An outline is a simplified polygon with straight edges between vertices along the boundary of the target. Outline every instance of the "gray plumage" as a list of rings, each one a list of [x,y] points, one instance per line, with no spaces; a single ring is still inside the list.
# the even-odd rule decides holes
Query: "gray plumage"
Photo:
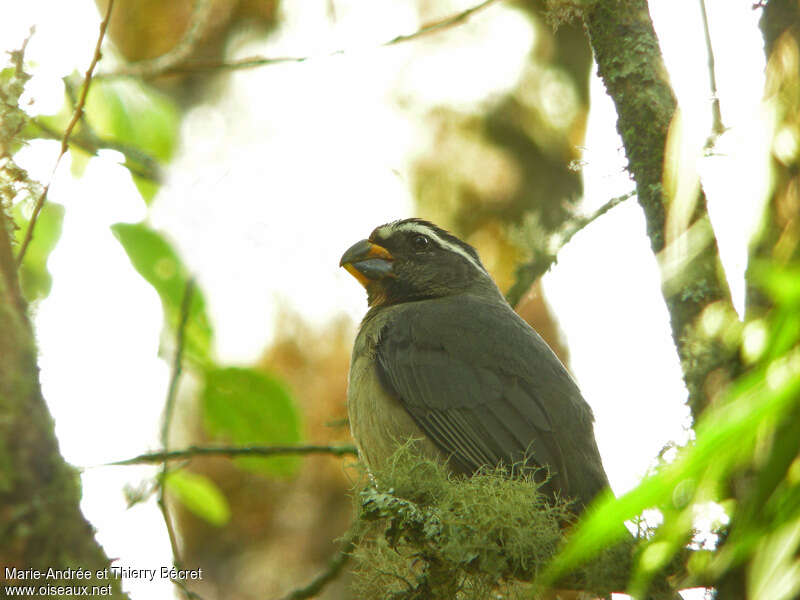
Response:
[[[376,277],[379,288],[370,290],[371,278],[366,284],[372,305],[362,323],[353,348],[348,393],[348,409],[351,429],[365,463],[372,469],[379,468],[400,444],[410,437],[422,439],[421,452],[446,462],[454,472],[469,475],[484,466],[524,464],[533,469],[544,468],[551,474],[546,491],[575,499],[578,512],[608,485],[593,433],[593,414],[570,375],[541,337],[512,310],[482,266],[472,248],[429,223],[415,220],[379,227],[370,238],[373,249],[378,240],[392,262],[392,275]],[[423,234],[429,226],[434,247],[411,251],[407,236]],[[346,253],[342,264],[358,266],[358,261],[348,262]]]

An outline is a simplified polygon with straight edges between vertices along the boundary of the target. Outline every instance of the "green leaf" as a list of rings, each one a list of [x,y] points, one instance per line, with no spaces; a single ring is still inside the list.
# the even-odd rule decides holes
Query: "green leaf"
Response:
[[[780,265],[772,262],[762,261],[756,261],[752,268],[752,276],[756,283],[766,291],[769,296],[779,304],[796,307],[800,302],[800,264],[794,263]]]
[[[177,146],[180,119],[177,107],[166,97],[139,81],[133,80],[95,80],[87,96],[85,111],[87,121],[99,138],[111,141],[163,162],[170,161]],[[134,181],[147,204],[151,201],[157,190],[157,183],[134,176]],[[138,165],[134,152],[126,152],[126,166],[137,168],[146,165]]]
[[[73,144],[70,144],[70,170],[73,177],[78,178],[82,177],[92,157],[92,154],[86,152]]]
[[[49,294],[53,280],[47,268],[47,261],[50,254],[56,245],[61,235],[63,219],[65,211],[63,205],[47,202],[43,207],[39,215],[31,242],[26,252],[20,271],[20,283],[24,297],[30,302],[45,298]],[[12,217],[19,226],[15,233],[17,244],[21,244],[28,226],[29,221],[23,217],[21,204],[17,204],[12,211]]]
[[[685,517],[691,514],[691,503],[711,500],[716,487],[723,484],[733,469],[751,461],[764,426],[785,418],[800,392],[800,355],[795,351],[739,378],[731,385],[725,400],[705,413],[696,426],[697,440],[693,445],[683,449],[678,458],[641,482],[636,488],[617,499],[607,495],[594,504],[574,530],[564,548],[548,567],[541,580],[545,583],[555,581],[575,567],[592,557],[619,537],[619,525],[651,507],[665,506],[672,514],[660,529],[673,541],[690,532],[693,522]],[[691,480],[692,498],[681,498],[682,510],[676,510],[673,493],[687,480]]]
[[[167,473],[163,482],[165,488],[170,492],[193,513],[212,524],[220,526],[229,521],[231,514],[229,505],[225,497],[214,482],[209,478],[203,475],[182,470]]]
[[[173,333],[177,331],[181,315],[181,308],[189,274],[177,253],[163,237],[143,223],[133,224],[117,223],[110,228],[124,248],[135,269],[155,288],[161,298],[167,326]],[[184,335],[184,356],[200,366],[208,365],[211,361],[210,357],[213,332],[205,310],[205,302],[201,291],[195,288],[189,309]]]
[[[269,444],[291,444],[301,441],[301,422],[300,415],[286,386],[277,378],[253,369],[231,368],[210,369],[206,373],[203,405],[205,425],[210,435],[228,439],[240,445]],[[288,476],[294,473],[301,463],[297,456],[277,456],[265,458],[241,458],[236,461],[244,468],[281,476]]]
[[[159,189],[160,185],[151,179],[147,179],[136,175],[132,175],[133,181],[146,204],[150,204],[157,193]]]
[[[123,144],[132,146],[162,161],[169,161],[176,149],[179,123],[179,112],[170,100],[138,80],[94,80],[87,96],[85,111],[86,119],[99,137],[109,139]]]

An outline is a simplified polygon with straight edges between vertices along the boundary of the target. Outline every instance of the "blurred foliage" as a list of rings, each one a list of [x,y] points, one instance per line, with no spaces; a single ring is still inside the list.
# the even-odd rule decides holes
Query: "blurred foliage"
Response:
[[[356,597],[368,599],[389,598],[473,599],[482,600],[498,593],[505,598],[533,598],[544,592],[535,581],[538,574],[549,562],[563,542],[563,530],[575,521],[567,500],[554,501],[538,491],[540,486],[529,477],[511,478],[504,468],[488,469],[469,478],[453,477],[441,463],[421,458],[410,441],[398,450],[384,469],[374,474],[374,482],[358,495],[359,519],[356,524],[357,545],[354,553],[356,578],[355,585]],[[624,587],[635,539],[629,536],[619,544],[603,552],[601,558],[559,584],[568,589],[589,591],[602,595]]]
[[[203,475],[184,470],[170,471],[165,475],[163,483],[165,488],[169,491],[191,511],[210,523],[219,526],[224,524],[230,519],[231,511],[228,502],[213,481]]]
[[[336,540],[352,521],[352,503],[346,492],[352,487],[352,469],[342,468],[354,459],[321,454],[304,457],[293,477],[274,476],[266,472],[243,469],[239,463],[226,458],[195,458],[189,467],[192,472],[206,475],[218,486],[232,507],[231,520],[223,527],[214,527],[187,510],[178,508],[173,513],[182,541],[181,560],[186,564],[197,564],[207,568],[207,585],[223,590],[226,599],[282,598],[292,589],[313,578],[337,550]],[[340,319],[323,326],[309,323],[290,307],[283,307],[275,318],[275,338],[255,367],[291,390],[294,408],[302,417],[302,431],[306,439],[318,444],[337,444],[350,441],[345,415],[346,378],[353,335],[353,324],[347,319]],[[175,443],[205,445],[222,443],[219,437],[210,435],[206,425],[201,390],[197,398],[177,409]],[[346,592],[350,576],[344,573],[341,578],[327,586],[323,595],[327,600],[352,597]],[[216,592],[198,591],[206,599],[218,597]],[[265,412],[258,419],[269,419],[271,415]]]
[[[53,203],[46,203],[40,213],[36,226],[36,234],[30,243],[19,271],[20,285],[24,296],[29,303],[42,299],[49,294],[52,282],[52,278],[47,268],[47,260],[51,252],[55,247],[61,235],[63,219],[65,210],[63,206]],[[23,204],[17,204],[12,211],[12,217],[18,225],[15,236],[17,244],[21,244],[28,226],[28,221],[23,215]]]
[[[759,227],[751,241],[750,257],[766,260],[773,259],[783,263],[800,260],[800,221],[797,217],[800,212],[800,6],[793,0],[770,0],[764,8],[760,23],[764,38],[767,60],[765,90],[765,101],[772,114],[772,144],[770,150],[770,169],[772,177],[772,189],[765,205]],[[747,297],[748,310],[755,316],[761,314],[770,307],[769,298],[762,294],[758,286],[749,285]]]
[[[712,585],[729,570],[745,564],[748,575],[748,597],[778,599],[795,597],[800,591],[800,564],[797,559],[800,538],[792,534],[800,525],[800,298],[798,264],[786,267],[764,262],[750,271],[775,306],[767,316],[741,325],[734,313],[718,304],[708,306],[699,325],[705,336],[726,345],[740,346],[747,371],[716,396],[715,401],[695,426],[696,440],[681,451],[675,460],[661,467],[620,499],[606,498],[593,508],[547,571],[546,580],[553,581],[605,547],[617,537],[619,523],[639,516],[647,508],[658,508],[664,521],[641,553],[629,590],[641,597],[653,577],[694,538],[698,521],[715,505],[724,511],[716,532],[724,531],[725,543],[714,550],[696,554],[689,563],[688,577],[681,587],[702,584]],[[730,483],[738,479],[746,482],[745,489],[733,490]],[[755,596],[755,590],[771,590],[769,594]],[[730,526],[721,528],[730,519]]]
[[[139,81],[131,80],[121,80],[107,81],[102,80],[93,82],[86,100],[86,122],[100,138],[114,143],[118,147],[128,147],[162,162],[168,162],[172,157],[176,147],[180,120],[177,108],[168,98]],[[133,179],[146,202],[150,202],[158,189],[154,182],[133,174]],[[137,156],[128,151],[125,164],[130,167],[133,173],[143,168]]]
[[[275,444],[291,444],[301,441],[301,417],[287,388],[279,379],[266,373],[252,369],[230,367],[206,370],[205,375],[205,387],[202,393],[202,402],[205,421],[208,432],[215,438],[228,439],[238,445]],[[237,464],[246,469],[281,476],[293,475],[299,467],[300,459],[294,456],[278,456],[265,458],[248,457],[236,459]]]
[[[19,50],[10,52],[12,66],[0,70],[0,156],[7,161],[20,147],[24,140],[22,134],[28,118],[26,113],[19,106],[20,98],[24,91],[24,86],[31,77],[24,69],[24,48]]]
[[[519,264],[542,249],[542,244],[574,217],[574,206],[582,195],[581,175],[576,167],[581,154],[588,112],[591,52],[582,28],[576,23],[565,23],[555,31],[547,21],[548,13],[543,2],[517,4],[535,29],[534,42],[515,88],[470,112],[443,106],[429,110],[427,126],[433,133],[435,142],[413,164],[413,187],[419,213],[455,231],[477,248],[502,290],[508,289],[515,280],[514,272]]]
[[[176,148],[181,116],[175,104],[166,96],[140,81],[132,80],[95,80],[91,83],[81,117],[70,135],[69,144],[72,161],[71,171],[76,178],[82,176],[89,160],[103,149],[115,150],[124,156],[124,165],[130,172],[137,187],[145,202],[149,204],[157,191],[161,176],[159,166],[171,160]],[[26,137],[61,140],[76,108],[83,80],[78,73],[63,78],[66,98],[58,113],[34,116],[26,130]]]
[[[12,238],[20,245],[28,227],[28,212],[43,192],[42,186],[30,178],[27,172],[15,163],[13,156],[24,144],[29,117],[18,105],[29,76],[23,68],[24,49],[10,53],[13,66],[0,71],[0,209],[6,212],[15,227]],[[48,296],[52,281],[46,266],[47,259],[60,237],[64,211],[62,206],[55,204],[44,205],[38,221],[37,235],[33,238],[19,271],[20,286],[27,301],[32,302]]]
[[[183,332],[183,355],[194,373],[201,378],[203,387],[200,396],[204,429],[213,441],[235,444],[241,446],[260,444],[292,444],[302,441],[302,417],[288,388],[278,377],[252,368],[220,367],[212,359],[213,333],[202,292],[195,288],[191,296]],[[123,246],[133,266],[160,296],[164,310],[166,330],[175,338],[182,320],[189,273],[178,254],[164,237],[143,223],[129,224],[120,223],[111,227],[113,232]],[[223,494],[213,479],[194,471],[172,471],[164,483],[191,512],[216,525],[227,522],[231,516]],[[302,461],[297,456],[240,457],[233,462],[240,468],[273,476],[288,477],[296,474]]]
[[[226,35],[241,22],[258,25],[267,30],[274,26],[279,4],[278,0],[180,0],[166,2],[159,0],[116,0],[110,26],[109,34],[117,49],[127,61],[135,62],[156,58],[173,51],[186,36],[192,20],[194,11],[200,10],[199,6],[207,2],[209,14],[195,33],[196,39],[191,40],[192,52],[188,59],[207,58],[219,55]],[[108,0],[95,0],[102,14],[107,10]]]
[[[156,92],[141,82],[134,80],[99,80],[92,83],[86,102],[86,119],[93,129],[104,138],[133,146],[162,161],[170,160],[177,144],[178,124],[178,112],[176,106],[164,95]]]
[[[181,316],[181,306],[190,274],[177,253],[161,234],[156,232],[143,223],[135,224],[118,223],[112,226],[112,231],[124,248],[135,269],[152,285],[161,298],[167,329],[176,336]],[[201,290],[195,290],[192,296],[185,331],[184,354],[189,360],[198,365],[206,365],[211,363],[211,355],[213,330],[205,310],[205,301]]]

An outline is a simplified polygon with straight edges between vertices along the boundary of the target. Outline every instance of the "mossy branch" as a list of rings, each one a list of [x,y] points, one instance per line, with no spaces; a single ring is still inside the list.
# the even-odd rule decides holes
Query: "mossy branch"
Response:
[[[583,17],[601,77],[615,105],[618,117],[617,129],[622,138],[629,164],[628,168],[636,181],[637,197],[645,216],[651,247],[662,267],[662,292],[670,315],[672,336],[681,360],[684,380],[689,392],[689,405],[696,420],[710,401],[704,382],[710,373],[717,371],[733,376],[738,370],[737,358],[718,347],[709,348],[698,344],[694,329],[698,318],[709,305],[721,301],[731,306],[730,294],[719,256],[716,238],[708,216],[705,196],[701,188],[686,219],[679,223],[679,231],[667,230],[672,200],[665,191],[663,179],[668,134],[677,106],[650,17],[646,0],[595,0],[586,7]],[[664,258],[668,242],[677,243],[689,236],[695,242],[688,253],[682,256],[678,269],[671,271]]]
[[[359,514],[355,525],[356,539],[354,554],[356,595],[360,598],[484,600],[494,592],[509,598],[526,598],[543,591],[536,578],[562,546],[565,534],[576,520],[568,500],[546,497],[540,490],[541,485],[528,477],[511,478],[504,468],[486,470],[469,478],[454,478],[441,463],[420,458],[411,444],[400,448],[387,468],[376,473],[372,484],[360,492],[357,501]],[[638,542],[630,535],[621,543],[603,552],[598,559],[557,582],[557,589],[589,591],[601,595],[626,590]],[[663,582],[654,595],[672,595],[672,591]],[[673,566],[673,571],[683,570],[680,564]]]
[[[592,213],[585,216],[575,216],[565,221],[561,231],[554,235],[542,245],[551,245],[535,253],[533,259],[518,266],[516,270],[516,280],[512,286],[506,294],[506,299],[512,307],[516,306],[530,287],[548,271],[557,261],[559,251],[570,242],[575,235],[616,206],[633,196],[635,192],[628,193],[612,198]]]

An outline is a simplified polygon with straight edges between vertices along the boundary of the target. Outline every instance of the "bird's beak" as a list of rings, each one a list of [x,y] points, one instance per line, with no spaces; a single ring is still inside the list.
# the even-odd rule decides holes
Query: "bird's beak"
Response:
[[[393,276],[392,271],[392,262],[394,258],[388,250],[365,239],[358,242],[349,248],[342,256],[340,260],[340,265],[356,278],[362,286],[366,287],[370,282]]]

